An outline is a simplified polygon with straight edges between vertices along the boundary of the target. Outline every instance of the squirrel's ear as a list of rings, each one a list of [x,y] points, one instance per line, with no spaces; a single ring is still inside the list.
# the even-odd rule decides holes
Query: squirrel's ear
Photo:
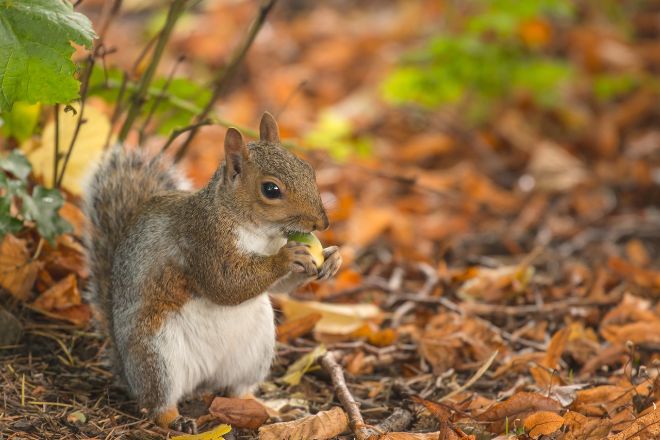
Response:
[[[243,165],[243,161],[247,154],[246,148],[241,133],[236,128],[230,127],[226,133],[224,145],[227,174],[231,181],[232,179],[241,172]]]
[[[279,133],[279,129],[277,124],[273,116],[269,112],[265,112],[261,118],[260,127],[260,140],[275,143],[280,143]]]

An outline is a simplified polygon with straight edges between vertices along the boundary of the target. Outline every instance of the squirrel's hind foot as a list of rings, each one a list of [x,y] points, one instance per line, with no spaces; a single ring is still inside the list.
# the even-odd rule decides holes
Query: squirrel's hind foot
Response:
[[[174,430],[188,434],[197,434],[197,427],[196,422],[194,419],[182,416],[180,416],[170,423],[169,428]]]
[[[197,427],[194,419],[183,416],[180,415],[178,410],[175,406],[158,413],[155,417],[155,423],[162,427],[189,434],[197,434]]]

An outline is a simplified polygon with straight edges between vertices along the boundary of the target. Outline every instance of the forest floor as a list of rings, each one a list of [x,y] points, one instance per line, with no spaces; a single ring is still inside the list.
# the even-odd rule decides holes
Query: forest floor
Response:
[[[336,397],[347,390],[358,403],[364,423],[384,431],[408,432],[410,436],[382,435],[382,439],[536,438],[557,439],[660,439],[660,208],[660,88],[645,83],[604,104],[579,94],[560,111],[537,108],[523,98],[503,104],[479,130],[468,127],[456,112],[395,108],[381,101],[376,87],[401,54],[442,16],[441,2],[421,1],[369,2],[357,7],[338,0],[312,6],[280,5],[256,41],[238,78],[219,106],[220,115],[240,125],[254,127],[263,109],[276,114],[284,136],[314,164],[332,226],[318,236],[325,245],[340,245],[345,264],[335,279],[306,287],[288,297],[273,297],[278,323],[278,347],[270,378],[255,394],[261,404],[215,401],[210,416],[200,402],[185,404],[184,412],[198,417],[203,429],[222,421],[237,426],[259,426],[268,412],[261,438],[286,438],[272,424],[308,418],[305,426],[284,426],[293,438],[322,438],[323,429],[340,438],[368,438],[364,427],[347,428],[344,412],[317,413],[347,406]],[[63,214],[77,230],[59,239],[57,249],[40,243],[33,230],[1,244],[0,265],[15,264],[16,255],[39,255],[12,273],[17,277],[32,272],[32,285],[15,288],[22,295],[0,293],[0,304],[19,320],[24,334],[18,343],[0,346],[0,439],[150,439],[174,435],[151,424],[122,389],[115,385],[104,356],[108,342],[92,327],[90,308],[79,299],[88,275],[83,263],[78,198],[72,193]],[[618,68],[624,62],[651,74],[660,70],[660,9],[649,4],[630,19],[637,29],[626,42],[610,28],[584,17],[558,44],[566,57],[583,69]],[[255,12],[254,2],[217,2],[202,13],[191,15],[174,38],[163,72],[183,53],[191,60],[217,67]],[[305,150],[296,140],[317,121],[320,109],[330,109],[350,120],[351,134],[340,132],[336,143],[368,139],[373,151],[369,155],[333,161],[325,151]],[[225,127],[203,127],[183,164],[197,187],[204,185],[219,162]],[[127,69],[141,47],[142,10],[131,10],[114,23],[107,40],[119,49],[107,61]],[[331,358],[337,359],[348,388],[333,384]],[[257,438],[258,429],[236,429],[224,438]],[[86,11],[94,20],[100,1],[85,1]],[[193,75],[198,67],[186,60],[180,73]],[[96,99],[89,104],[108,114],[108,106]]]

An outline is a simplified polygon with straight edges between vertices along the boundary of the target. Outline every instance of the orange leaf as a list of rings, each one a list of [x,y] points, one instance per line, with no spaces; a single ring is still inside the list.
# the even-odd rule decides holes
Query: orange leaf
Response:
[[[37,298],[32,304],[34,308],[49,316],[60,319],[66,320],[76,325],[85,325],[91,318],[91,311],[87,305],[82,303],[80,293],[77,284],[77,280],[74,274],[69,274],[68,276],[56,283]]]
[[[529,416],[525,419],[524,426],[527,431],[529,431],[529,436],[534,439],[538,438],[542,435],[548,435],[560,429],[564,422],[564,418],[556,413],[547,411],[539,411]]]
[[[211,404],[208,412],[221,422],[240,428],[252,429],[256,429],[263,425],[269,417],[265,408],[262,404],[253,399],[226,398],[222,397],[216,397]]]
[[[281,324],[277,328],[277,340],[280,342],[286,342],[304,335],[312,331],[317,323],[322,317],[321,313],[313,312],[296,319],[289,320]]]
[[[31,261],[27,248],[25,240],[21,240],[7,233],[0,245],[0,285],[6,289],[14,296],[20,300],[24,301],[30,298],[33,287],[39,270],[42,265],[42,262]]]
[[[478,420],[494,423],[489,431],[496,432],[501,432],[504,427],[507,417],[510,422],[519,419],[523,419],[528,415],[537,411],[557,411],[561,410],[561,404],[555,400],[535,393],[523,392],[518,392],[505,401],[496,404],[477,417]]]

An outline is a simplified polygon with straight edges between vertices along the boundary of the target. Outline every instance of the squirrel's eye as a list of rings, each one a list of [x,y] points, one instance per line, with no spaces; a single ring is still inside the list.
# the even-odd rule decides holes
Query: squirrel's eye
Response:
[[[281,197],[281,191],[277,184],[273,182],[263,182],[261,188],[261,190],[264,196],[269,199],[276,199]]]

